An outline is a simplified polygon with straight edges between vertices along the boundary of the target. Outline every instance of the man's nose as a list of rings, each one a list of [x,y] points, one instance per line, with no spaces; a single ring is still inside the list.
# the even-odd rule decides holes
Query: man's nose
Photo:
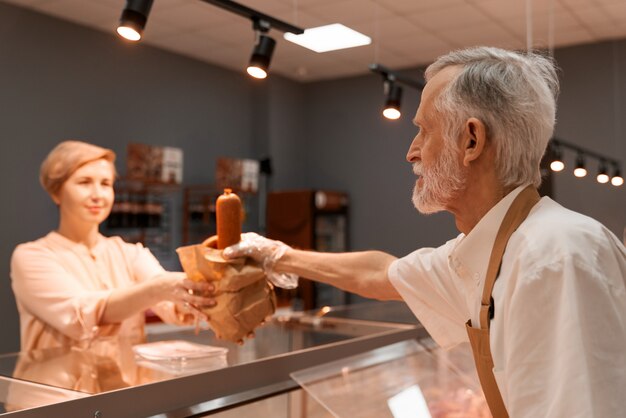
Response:
[[[410,163],[413,163],[420,159],[420,152],[419,139],[417,135],[413,140],[409,148],[406,156],[406,160]]]

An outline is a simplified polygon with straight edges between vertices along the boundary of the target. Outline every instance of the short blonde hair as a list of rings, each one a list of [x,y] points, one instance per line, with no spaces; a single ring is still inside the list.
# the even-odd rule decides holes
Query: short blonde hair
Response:
[[[114,175],[116,175],[114,162],[116,158],[116,154],[112,150],[104,148],[84,142],[75,140],[68,140],[60,143],[49,153],[43,162],[40,169],[40,181],[43,187],[51,196],[55,196],[59,191],[64,182],[79,168],[85,164],[100,159],[104,159],[110,162],[113,166]]]

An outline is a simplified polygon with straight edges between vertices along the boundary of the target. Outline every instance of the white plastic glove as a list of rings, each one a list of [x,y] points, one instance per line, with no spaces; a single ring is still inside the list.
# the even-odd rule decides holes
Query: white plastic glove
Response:
[[[238,243],[225,249],[223,253],[225,258],[249,257],[261,264],[269,280],[276,286],[287,289],[292,289],[297,287],[298,283],[298,276],[291,273],[278,273],[273,270],[275,264],[291,247],[279,241],[269,239],[252,232],[241,234],[241,241]]]

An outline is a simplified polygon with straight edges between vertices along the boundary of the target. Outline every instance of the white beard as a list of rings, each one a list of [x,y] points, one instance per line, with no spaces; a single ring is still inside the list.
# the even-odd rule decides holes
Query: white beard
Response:
[[[446,209],[451,201],[465,188],[467,179],[463,167],[458,164],[456,160],[456,148],[447,142],[441,152],[440,157],[427,168],[421,163],[413,163],[413,172],[422,178],[421,188],[416,181],[413,191],[412,200],[413,204],[418,211],[423,214],[432,214]]]

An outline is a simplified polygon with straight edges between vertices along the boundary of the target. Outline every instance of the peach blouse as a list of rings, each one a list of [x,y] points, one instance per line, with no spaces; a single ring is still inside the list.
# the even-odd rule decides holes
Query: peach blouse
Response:
[[[14,251],[11,261],[11,279],[20,317],[21,351],[81,344],[97,337],[118,336],[130,338],[138,342],[144,339],[144,314],[137,314],[118,324],[101,325],[100,321],[110,294],[114,289],[128,287],[145,280],[149,280],[165,271],[149,250],[140,244],[128,244],[119,237],[106,237],[99,235],[97,244],[91,250],[82,244],[76,243],[53,231],[38,240],[18,245]],[[162,302],[151,309],[167,322],[176,322],[175,308],[172,302]]]

